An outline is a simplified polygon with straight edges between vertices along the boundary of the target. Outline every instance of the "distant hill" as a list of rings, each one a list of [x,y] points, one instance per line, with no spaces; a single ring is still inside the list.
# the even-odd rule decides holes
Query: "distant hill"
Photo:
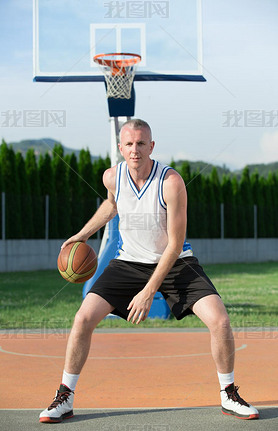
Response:
[[[243,169],[237,170],[232,171],[224,165],[225,166],[220,166],[211,164],[201,161],[197,161],[193,162],[191,161],[187,161],[190,166],[191,172],[197,172],[197,171],[201,172],[203,176],[209,176],[213,168],[216,168],[219,178],[220,178],[224,175],[235,176],[240,179]],[[257,171],[260,176],[267,178],[269,172],[276,172],[278,175],[278,162],[273,162],[268,164],[256,164],[246,165],[249,169],[250,175],[254,172]],[[180,160],[176,162],[176,168],[179,170],[184,160]]]
[[[209,176],[213,168],[217,168],[218,176],[221,178],[224,174],[227,175],[231,175],[233,174],[231,170],[224,165],[222,167],[208,163],[201,161],[186,161],[189,163],[191,172],[200,172],[205,176]],[[175,161],[177,170],[179,170],[184,160]]]
[[[20,151],[24,158],[28,149],[33,148],[36,156],[39,157],[39,155],[47,153],[51,155],[55,144],[61,144],[64,150],[65,155],[74,153],[78,159],[80,150],[69,148],[65,146],[58,141],[50,138],[41,138],[43,139],[33,140],[31,139],[27,140],[23,140],[19,142],[11,142],[7,144],[14,149],[15,153]],[[99,158],[96,156],[91,156],[92,161]]]
[[[257,171],[260,177],[261,176],[262,176],[266,178],[268,177],[269,172],[276,172],[278,175],[278,162],[271,162],[273,163],[263,164],[257,164],[247,165],[248,169],[249,167],[250,176],[253,172]],[[238,171],[234,171],[234,173],[235,175],[240,176],[242,172],[242,169]]]

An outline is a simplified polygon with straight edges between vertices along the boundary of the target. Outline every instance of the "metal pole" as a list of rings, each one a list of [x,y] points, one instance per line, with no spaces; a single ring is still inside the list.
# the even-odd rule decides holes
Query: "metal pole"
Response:
[[[224,203],[221,203],[220,206],[221,223],[221,239],[224,239]]]
[[[258,205],[254,204],[254,238],[257,239],[258,235],[257,217],[257,206]]]
[[[48,240],[49,238],[49,195],[46,195],[45,198],[45,239]]]
[[[6,234],[5,236],[6,231],[5,216],[6,218],[5,201],[5,192],[2,192],[2,240],[5,240],[6,238]]]
[[[118,146],[120,131],[122,124],[127,121],[131,117],[112,117],[110,118],[111,126],[111,166],[113,166],[117,164],[122,160],[123,160],[119,150]]]

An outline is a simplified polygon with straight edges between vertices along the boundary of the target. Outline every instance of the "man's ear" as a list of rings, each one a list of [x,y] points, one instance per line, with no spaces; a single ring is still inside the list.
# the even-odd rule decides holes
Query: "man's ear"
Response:
[[[152,154],[155,144],[155,141],[151,141],[150,155],[151,154]]]
[[[122,151],[122,146],[120,142],[119,141],[118,146],[119,150],[122,156],[123,156]]]

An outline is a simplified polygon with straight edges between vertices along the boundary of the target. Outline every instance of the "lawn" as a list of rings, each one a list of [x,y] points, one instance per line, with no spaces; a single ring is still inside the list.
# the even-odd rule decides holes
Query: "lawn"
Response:
[[[57,270],[46,271],[5,273],[0,273],[0,290],[1,294],[0,307],[0,329],[25,328],[49,329],[54,328],[70,328],[75,314],[79,307],[82,300],[82,285],[76,285],[64,282]],[[206,265],[204,269],[217,288],[227,308],[233,327],[278,327],[278,265],[275,261],[266,263]],[[196,316],[190,316],[178,322],[172,316],[168,320],[148,319],[138,326],[142,327],[204,327]],[[132,327],[133,325],[117,318],[108,318],[100,323],[98,327]]]

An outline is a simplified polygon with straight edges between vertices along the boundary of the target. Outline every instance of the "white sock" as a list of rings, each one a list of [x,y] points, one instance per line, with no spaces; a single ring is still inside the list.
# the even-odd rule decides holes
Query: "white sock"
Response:
[[[230,373],[222,374],[218,372],[217,372],[220,385],[221,389],[222,390],[223,390],[229,385],[233,383],[234,383],[234,371],[233,371]]]
[[[66,386],[72,391],[74,391],[78,380],[80,375],[81,374],[73,374],[67,373],[65,370],[63,371],[62,384]]]

